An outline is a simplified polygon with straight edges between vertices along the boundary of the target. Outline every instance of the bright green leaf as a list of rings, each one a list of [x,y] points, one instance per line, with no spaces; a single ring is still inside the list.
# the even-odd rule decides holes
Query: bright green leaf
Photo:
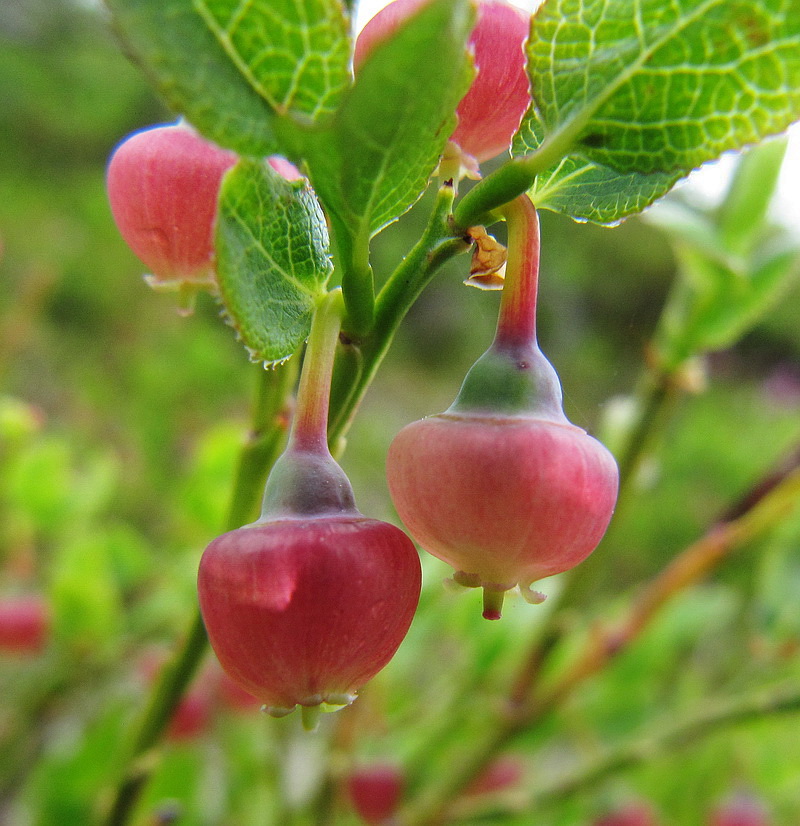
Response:
[[[230,320],[254,359],[273,363],[289,357],[308,336],[316,297],[321,293],[332,271],[328,250],[328,235],[325,218],[307,182],[287,182],[266,163],[242,160],[225,177],[221,191],[217,233],[217,268],[221,294]]]
[[[9,505],[44,534],[57,534],[70,522],[72,508],[75,503],[72,493],[75,479],[70,446],[65,439],[49,435],[32,443],[3,468],[4,478]]]
[[[433,0],[389,39],[376,47],[360,68],[355,83],[329,126],[319,131],[308,148],[308,162],[314,185],[324,206],[352,236],[373,234],[407,210],[423,193],[456,124],[455,110],[471,79],[470,60],[465,47],[474,22],[472,5],[466,0]]]
[[[42,427],[43,413],[34,406],[12,396],[0,395],[0,448],[4,452],[17,445],[23,444],[37,433]]]
[[[657,172],[646,174],[635,172],[619,172],[612,168],[592,161],[579,152],[573,152],[562,159],[550,169],[538,175],[528,194],[538,207],[566,214],[577,220],[586,220],[601,224],[613,224],[632,214],[639,212],[667,192],[684,173],[680,171],[671,173]],[[530,111],[515,138],[512,150],[515,156],[527,155],[538,148],[543,138],[543,130],[534,110]]]
[[[291,112],[303,115],[315,120],[321,115],[333,112],[341,95],[350,84],[348,24],[338,0],[245,0],[194,0],[193,5],[216,40],[253,89],[279,113]]]
[[[683,174],[728,150],[736,149],[781,131],[800,116],[800,0],[769,0],[756,4],[727,0],[679,0],[668,4],[655,0],[549,0],[535,16],[528,48],[529,68],[535,102],[518,134],[514,154],[529,154],[541,147],[553,161],[534,189],[543,205],[580,217],[609,222],[641,208],[663,193]]]
[[[169,106],[187,117],[203,134],[243,154],[266,155],[281,151],[281,136],[293,127],[286,115],[306,124],[334,111],[350,80],[350,56],[349,23],[338,0],[127,0],[108,0],[116,25],[136,60],[140,62]]]

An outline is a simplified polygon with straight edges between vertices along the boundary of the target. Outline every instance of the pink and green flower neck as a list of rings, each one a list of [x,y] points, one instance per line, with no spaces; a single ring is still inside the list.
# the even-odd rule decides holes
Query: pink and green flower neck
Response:
[[[337,288],[321,297],[317,304],[307,345],[299,385],[295,412],[286,450],[273,467],[266,485],[259,523],[284,518],[302,518],[310,516],[338,515],[357,512],[352,487],[345,473],[333,458],[329,450],[327,436],[330,392],[333,366],[344,309],[341,290]]]
[[[539,221],[535,207],[527,195],[521,195],[500,210],[508,225],[508,258],[495,337],[490,347],[471,368],[454,403],[444,415],[463,416],[532,417],[560,422],[567,422],[563,412],[561,385],[555,370],[539,349],[536,332],[536,319],[540,242]]]

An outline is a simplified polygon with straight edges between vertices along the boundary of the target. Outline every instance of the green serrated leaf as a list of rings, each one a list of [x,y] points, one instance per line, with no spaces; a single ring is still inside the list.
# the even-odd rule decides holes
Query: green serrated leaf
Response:
[[[206,0],[193,0],[193,5],[211,33],[253,89],[279,113],[297,113],[315,120],[320,116],[334,111],[345,89],[350,85],[348,23],[338,0]]]
[[[183,115],[211,139],[242,154],[258,156],[279,153],[294,122],[312,122],[334,111],[350,82],[349,22],[337,0],[135,0],[107,0],[116,26],[135,59],[140,63],[170,107]]]
[[[670,190],[683,175],[683,171],[669,173],[657,172],[646,174],[635,172],[621,172],[590,160],[578,152],[573,152],[549,169],[539,174],[528,193],[538,208],[566,214],[579,221],[584,220],[606,225],[617,223],[629,215],[639,212]],[[530,154],[540,146],[543,139],[543,130],[537,114],[533,108],[526,116],[514,140],[511,154],[518,156]]]
[[[764,0],[758,3],[728,0],[548,0],[535,16],[528,52],[533,93],[548,144],[563,146],[563,154],[579,150],[587,159],[621,172],[649,174],[691,169],[729,149],[738,148],[781,131],[800,116],[800,0]]]
[[[447,141],[455,126],[455,108],[468,87],[472,76],[466,44],[474,22],[474,11],[468,0],[433,0],[399,29],[394,37],[376,47],[360,68],[355,82],[329,126],[316,134],[307,155],[313,183],[326,209],[353,235],[372,235],[408,209],[423,194]]]
[[[255,361],[276,362],[288,358],[308,336],[316,298],[322,293],[332,270],[326,221],[313,192],[306,182],[287,182],[266,163],[242,160],[225,177],[221,190],[216,240],[218,282],[228,316]]]

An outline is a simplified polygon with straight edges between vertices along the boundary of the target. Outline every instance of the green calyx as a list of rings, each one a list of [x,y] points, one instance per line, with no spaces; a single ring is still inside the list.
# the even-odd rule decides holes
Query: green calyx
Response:
[[[526,417],[562,422],[566,421],[562,406],[562,393],[559,379],[554,369],[535,344],[525,347],[503,348],[493,344],[471,367],[454,402],[446,412],[450,414]]]
[[[356,698],[355,694],[341,694],[328,694],[323,697],[318,695],[305,702],[299,704],[302,726],[307,732],[313,732],[318,729],[321,713],[329,713],[338,711],[350,705]],[[281,718],[293,713],[298,706],[281,707],[264,705],[260,710],[274,718]]]
[[[522,195],[504,206],[502,211],[508,226],[508,258],[496,332],[491,346],[476,362],[466,375],[459,394],[447,414],[462,415],[545,419],[561,423],[568,421],[563,413],[561,385],[555,370],[539,349],[536,336],[536,310],[540,244],[538,215],[529,197]]]

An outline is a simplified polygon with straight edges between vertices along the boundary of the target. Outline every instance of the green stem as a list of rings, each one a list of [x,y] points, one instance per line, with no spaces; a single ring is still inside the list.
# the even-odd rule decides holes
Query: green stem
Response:
[[[208,642],[201,616],[197,610],[182,645],[162,671],[136,729],[125,763],[121,779],[116,789],[109,809],[102,822],[107,826],[124,826],[129,822],[144,786],[155,769],[159,757],[157,747],[170,720],[208,648]],[[293,360],[269,372],[259,366],[259,385],[251,416],[252,430],[241,451],[225,528],[231,531],[250,520],[256,511],[267,473],[280,452],[286,430],[285,408],[287,396],[294,384],[296,367]]]
[[[571,775],[566,776],[549,786],[534,790],[527,804],[538,806],[563,800],[590,788],[611,775],[653,760],[672,750],[678,749],[721,730],[744,724],[768,716],[800,712],[800,689],[795,681],[767,689],[761,688],[750,694],[716,703],[658,732],[652,732],[609,751]]]
[[[334,826],[336,818],[335,812],[336,790],[334,779],[329,772],[322,783],[313,808],[312,819],[313,826]]]
[[[626,494],[639,468],[642,459],[658,431],[665,421],[667,412],[676,395],[677,388],[673,376],[667,372],[655,370],[645,376],[643,389],[635,406],[637,411],[636,419],[630,428],[628,437],[617,457],[620,475],[620,491],[621,497]]]
[[[461,199],[454,212],[454,224],[464,231],[472,226],[489,223],[487,215],[525,192],[532,186],[536,173],[531,174],[530,167],[525,158],[518,158],[509,161],[477,184]]]
[[[467,786],[481,773],[492,757],[500,752],[504,746],[519,729],[509,718],[504,720],[498,720],[492,728],[473,744],[469,752],[459,754],[458,759],[450,762],[446,771],[431,784],[428,789],[408,806],[400,819],[404,826],[439,826],[447,822],[450,805]]]
[[[0,765],[0,823],[4,822],[3,811],[24,785],[26,777],[35,766],[46,740],[47,723],[58,706],[76,689],[75,674],[79,673],[88,681],[104,676],[93,662],[69,657],[60,658],[50,664],[46,673],[39,671],[23,683],[25,690],[21,695],[22,702],[15,710],[13,719],[9,720],[9,730],[4,730],[0,750],[2,761]]]
[[[531,154],[510,160],[476,185],[464,196],[455,209],[454,216],[455,225],[463,230],[478,224],[488,223],[486,216],[529,190],[538,175],[553,166],[569,152],[577,135],[585,124],[585,118],[567,124],[559,131],[550,136]]]
[[[348,374],[337,376],[337,386],[348,388],[347,392],[338,392],[332,402],[329,429],[329,442],[333,445],[341,438],[348,428],[353,415],[375,375],[389,348],[402,319],[441,266],[454,257],[470,249],[472,240],[464,237],[454,237],[448,221],[454,197],[452,185],[446,182],[439,190],[432,214],[423,236],[397,268],[378,294],[375,305],[375,322],[369,335],[360,342],[353,342],[350,346],[359,349],[359,358],[350,356],[346,362],[336,365]]]
[[[207,639],[201,617],[198,611],[194,617],[188,634],[176,656],[162,671],[136,731],[123,779],[116,792],[111,808],[104,822],[108,826],[123,826],[128,823],[144,786],[157,765],[159,755],[156,748],[179,702],[190,682],[207,648]]]
[[[559,623],[563,617],[563,612],[582,602],[590,592],[594,592],[609,577],[608,558],[604,550],[613,546],[616,531],[622,523],[622,518],[635,490],[634,482],[643,459],[668,420],[671,411],[681,392],[679,384],[671,373],[658,371],[645,376],[642,383],[642,389],[635,404],[636,417],[629,430],[627,439],[617,455],[620,477],[618,500],[611,526],[596,551],[574,569],[567,574],[565,584],[549,617],[551,623]]]
[[[337,267],[342,273],[341,283],[347,315],[344,326],[348,334],[356,340],[360,340],[366,336],[373,327],[375,298],[373,273],[369,259],[369,237],[360,235],[354,237],[350,232],[350,228],[331,213],[330,219],[334,230],[337,252]]]
[[[327,449],[327,432],[332,371],[342,317],[342,290],[336,289],[323,297],[317,304],[307,345],[297,396],[297,404],[288,443],[292,448],[314,452]]]
[[[458,806],[454,813],[455,817],[466,822],[475,819],[510,817],[517,813],[539,811],[542,807],[558,803],[590,790],[608,777],[662,757],[675,750],[683,748],[701,739],[744,724],[767,717],[800,713],[800,689],[795,681],[761,689],[742,696],[710,704],[672,725],[647,733],[614,748],[603,751],[599,756],[575,770],[546,785],[535,787],[522,796],[517,789],[512,797],[496,798],[491,802],[470,801]]]

